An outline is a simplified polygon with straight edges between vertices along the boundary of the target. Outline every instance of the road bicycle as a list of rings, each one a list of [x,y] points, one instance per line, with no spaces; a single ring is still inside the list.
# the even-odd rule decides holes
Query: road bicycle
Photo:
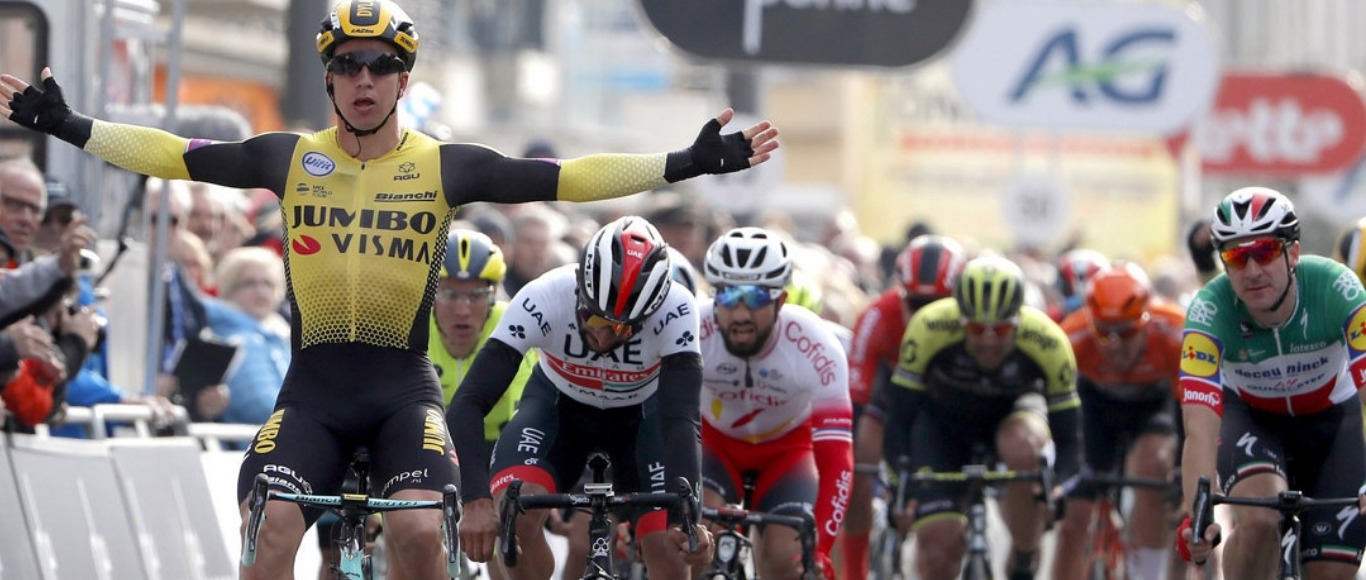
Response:
[[[1122,508],[1123,492],[1126,488],[1166,491],[1166,500],[1172,505],[1179,504],[1180,498],[1179,474],[1171,480],[1125,477],[1120,462],[1112,472],[1100,474],[1085,471],[1073,482],[1077,486],[1090,486],[1099,488],[1099,493],[1094,502],[1087,528],[1091,532],[1087,555],[1088,568],[1087,577],[1091,580],[1121,580],[1128,577],[1127,563],[1129,546],[1125,538],[1125,516]]]
[[[815,561],[816,543],[816,525],[813,517],[806,514],[799,516],[765,513],[730,507],[714,508],[704,507],[701,511],[702,517],[721,527],[714,537],[715,553],[711,568],[703,574],[702,578],[714,580],[748,580],[748,571],[754,569],[751,559],[753,554],[749,531],[756,525],[782,525],[796,530],[801,544],[801,560],[804,570],[802,578],[812,580],[817,578]]]
[[[994,578],[987,532],[987,518],[986,493],[989,488],[1016,482],[1039,482],[1041,489],[1039,499],[1043,502],[1047,513],[1056,513],[1056,503],[1051,490],[1054,486],[1054,474],[1045,457],[1039,457],[1039,469],[1029,471],[997,470],[980,463],[965,465],[957,472],[940,472],[922,471],[908,474],[898,487],[903,487],[909,483],[966,484],[964,495],[967,506],[967,525],[964,530],[965,552],[961,576],[962,580],[988,580]],[[899,495],[904,498],[904,491],[898,491]]]
[[[445,485],[441,500],[396,500],[369,496],[369,466],[368,453],[361,449],[352,459],[350,467],[357,477],[358,487],[357,492],[334,495],[313,495],[269,490],[269,476],[258,473],[247,501],[249,509],[241,560],[243,566],[252,566],[256,559],[260,528],[266,518],[265,507],[269,500],[285,501],[305,506],[324,508],[338,515],[341,520],[335,528],[333,542],[339,552],[339,561],[331,566],[338,578],[345,580],[372,580],[374,572],[371,556],[364,550],[369,539],[366,523],[369,516],[386,512],[417,509],[440,509],[443,517],[442,533],[446,556],[446,572],[451,579],[460,580],[465,571],[459,542],[458,523],[461,517],[461,505],[457,485]]]
[[[583,580],[617,580],[614,570],[611,514],[617,508],[666,508],[676,513],[689,540],[689,550],[696,550],[698,541],[695,528],[699,512],[696,495],[686,479],[678,478],[675,483],[676,492],[616,494],[611,483],[606,482],[606,470],[610,462],[604,454],[594,452],[587,463],[593,475],[592,482],[585,484],[583,493],[521,494],[522,480],[514,480],[508,485],[500,513],[501,531],[499,545],[505,564],[510,567],[515,566],[518,560],[516,517],[530,509],[582,509],[590,513],[589,534],[589,551]]]
[[[1235,497],[1212,494],[1210,478],[1202,475],[1198,480],[1197,489],[1192,508],[1192,534],[1202,539],[1207,528],[1213,520],[1213,506],[1220,504],[1259,507],[1276,510],[1280,513],[1279,537],[1280,555],[1278,580],[1300,580],[1302,576],[1302,565],[1300,549],[1301,528],[1300,513],[1308,510],[1339,508],[1358,505],[1359,497],[1324,498],[1317,499],[1304,496],[1300,491],[1288,490],[1279,492],[1276,496],[1259,498]]]
[[[870,535],[869,576],[879,580],[903,580],[910,577],[902,570],[905,536],[898,527],[896,506],[904,506],[906,485],[891,485],[882,464],[856,464],[855,472],[873,476],[874,521]],[[908,459],[903,456],[897,463],[895,482],[905,481],[908,473]]]

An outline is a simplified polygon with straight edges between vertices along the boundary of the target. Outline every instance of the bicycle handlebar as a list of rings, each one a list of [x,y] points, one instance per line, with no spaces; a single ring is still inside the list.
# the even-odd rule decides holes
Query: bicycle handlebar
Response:
[[[1192,509],[1192,532],[1197,542],[1203,541],[1205,531],[1212,521],[1212,512],[1213,506],[1222,504],[1258,507],[1273,509],[1286,516],[1295,515],[1303,511],[1352,506],[1358,506],[1360,499],[1356,497],[1314,498],[1304,496],[1302,492],[1294,490],[1284,490],[1271,497],[1247,497],[1216,495],[1211,492],[1211,482],[1209,476],[1200,476]]]
[[[814,518],[809,513],[798,516],[751,511],[737,508],[722,507],[718,508],[704,507],[700,510],[702,516],[713,522],[732,525],[746,524],[751,525],[777,524],[797,530],[802,547],[802,562],[806,572],[803,577],[808,578],[815,578],[816,527]]]

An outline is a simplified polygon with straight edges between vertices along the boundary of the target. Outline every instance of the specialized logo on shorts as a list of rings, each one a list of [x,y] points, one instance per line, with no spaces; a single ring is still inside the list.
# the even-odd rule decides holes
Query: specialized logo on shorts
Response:
[[[1358,352],[1366,351],[1366,304],[1355,310],[1346,328],[1346,332],[1350,348]]]
[[[1212,338],[1205,334],[1197,332],[1187,332],[1183,340],[1181,351],[1181,371],[1192,376],[1203,377],[1212,377],[1218,370],[1218,349],[1217,344]]]
[[[301,163],[304,170],[310,175],[317,177],[323,177],[332,173],[336,168],[336,163],[323,153],[315,152],[308,152],[302,158]]]

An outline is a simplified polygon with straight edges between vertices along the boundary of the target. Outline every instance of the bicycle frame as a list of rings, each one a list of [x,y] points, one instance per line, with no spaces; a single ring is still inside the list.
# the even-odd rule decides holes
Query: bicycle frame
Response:
[[[1280,558],[1278,579],[1287,580],[1300,580],[1302,576],[1302,565],[1300,552],[1301,524],[1299,514],[1305,511],[1358,505],[1359,498],[1353,497],[1315,499],[1304,496],[1301,492],[1292,490],[1281,491],[1276,496],[1264,498],[1233,497],[1221,495],[1213,495],[1210,490],[1211,485],[1209,476],[1200,476],[1192,511],[1192,533],[1203,539],[1205,530],[1212,521],[1212,510],[1215,505],[1221,504],[1259,507],[1277,510],[1280,514]]]
[[[1125,477],[1119,471],[1102,475],[1083,473],[1078,480],[1079,485],[1097,485],[1103,488],[1096,501],[1091,515],[1095,526],[1092,530],[1090,552],[1090,578],[1097,580],[1126,577],[1127,549],[1124,539],[1123,523],[1125,519],[1120,510],[1120,495],[1124,487],[1162,490],[1166,490],[1174,502],[1179,502],[1179,480],[1163,480]]]
[[[659,507],[677,510],[683,523],[684,533],[689,537],[689,550],[696,550],[697,538],[694,527],[698,518],[695,495],[691,486],[682,477],[676,481],[677,493],[663,493],[615,494],[611,483],[603,482],[608,461],[605,456],[595,453],[588,463],[594,474],[594,482],[585,484],[583,493],[521,494],[522,480],[514,480],[509,484],[501,507],[500,518],[502,529],[499,546],[506,565],[510,567],[517,565],[516,517],[530,509],[564,508],[589,510],[589,555],[583,580],[614,580],[612,553],[612,525],[609,516],[612,509],[620,506]]]
[[[911,474],[902,481],[922,483],[967,483],[965,495],[968,505],[966,517],[968,521],[964,531],[965,551],[962,578],[966,580],[985,580],[993,577],[987,532],[987,517],[985,491],[989,486],[1026,481],[1039,481],[1043,490],[1041,499],[1049,513],[1055,513],[1055,501],[1052,495],[1053,475],[1046,458],[1040,457],[1039,462],[1040,468],[1035,471],[994,470],[983,464],[965,465],[960,472],[919,472]]]
[[[803,579],[812,580],[816,578],[815,566],[816,530],[814,518],[808,515],[796,516],[759,512],[730,508],[704,508],[700,511],[703,517],[715,523],[726,525],[725,529],[715,537],[716,554],[711,568],[704,574],[703,578],[719,578],[723,580],[741,580],[745,578],[743,560],[745,552],[753,547],[748,537],[749,527],[755,525],[781,525],[797,530],[802,549]]]
[[[461,514],[458,487],[448,484],[444,489],[442,499],[428,501],[373,498],[364,493],[332,495],[317,495],[270,491],[269,477],[259,473],[254,480],[252,492],[248,499],[249,513],[241,560],[242,565],[249,566],[255,564],[260,527],[266,519],[265,506],[267,501],[275,500],[328,509],[341,516],[339,531],[334,541],[341,554],[336,568],[339,576],[347,580],[369,579],[372,575],[371,563],[364,550],[366,536],[365,521],[370,514],[415,509],[440,509],[443,515],[443,543],[447,552],[446,572],[452,579],[459,579],[463,573],[458,533],[458,524]]]

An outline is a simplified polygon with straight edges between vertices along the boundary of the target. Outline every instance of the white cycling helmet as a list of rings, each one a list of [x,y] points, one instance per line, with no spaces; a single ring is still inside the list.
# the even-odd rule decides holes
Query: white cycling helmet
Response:
[[[666,245],[656,228],[639,216],[625,216],[608,224],[595,233],[582,252],[578,272],[579,304],[591,313],[617,323],[632,325],[641,323],[661,307],[672,285],[671,264]]]
[[[728,231],[711,244],[707,252],[703,268],[706,280],[714,286],[725,285],[753,285],[781,289],[789,284],[792,274],[792,259],[786,244],[773,232],[759,227],[739,227]]]
[[[1220,246],[1232,240],[1263,235],[1270,235],[1290,241],[1297,241],[1300,237],[1299,222],[1292,202],[1284,195],[1272,189],[1264,187],[1245,187],[1228,194],[1216,208],[1210,226],[1215,245]]]

